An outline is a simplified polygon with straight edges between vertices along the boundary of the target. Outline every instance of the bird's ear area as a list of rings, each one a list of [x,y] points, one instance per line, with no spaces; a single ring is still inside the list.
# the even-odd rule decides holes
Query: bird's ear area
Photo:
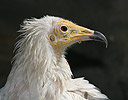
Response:
[[[57,35],[53,32],[48,34],[48,39],[51,45],[55,45],[57,42]]]
[[[70,23],[69,25],[70,22],[66,20],[60,19],[62,20],[60,20],[55,23],[54,22],[54,26],[51,33],[48,34],[49,39],[51,42],[55,42],[63,40],[69,33],[70,26],[69,28]]]

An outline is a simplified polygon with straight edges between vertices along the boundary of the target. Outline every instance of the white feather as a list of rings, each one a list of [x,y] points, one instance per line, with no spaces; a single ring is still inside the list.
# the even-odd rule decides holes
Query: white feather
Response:
[[[23,33],[21,36],[23,37],[17,42],[16,49],[16,54],[13,60],[13,66],[6,83],[4,87],[0,90],[0,100],[100,100],[107,99],[107,97],[97,90],[94,85],[90,84],[88,81],[81,79],[83,78],[73,79],[71,77],[72,73],[68,64],[68,63],[64,57],[64,55],[62,55],[59,62],[57,63],[56,55],[55,54],[52,47],[48,41],[48,35],[52,30],[53,26],[53,22],[60,20],[61,18],[49,16],[45,16],[44,18],[38,19],[35,18],[27,20],[24,21],[24,25],[22,25],[22,30],[19,31]]]

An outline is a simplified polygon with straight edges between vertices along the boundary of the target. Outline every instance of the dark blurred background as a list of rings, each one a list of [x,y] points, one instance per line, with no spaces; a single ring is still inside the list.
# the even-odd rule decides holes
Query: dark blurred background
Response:
[[[75,77],[84,77],[99,88],[100,88],[102,92],[106,94],[111,100],[128,100],[128,0],[0,0],[0,87],[4,86],[8,75],[11,69],[11,61],[13,54],[14,45],[17,40],[16,37],[20,34],[16,32],[20,29],[20,25],[24,19],[34,17],[39,18],[45,15],[51,15],[58,16],[63,18],[68,19],[78,24],[86,27],[92,29],[97,30],[103,33],[107,38],[109,42],[108,48],[106,49],[104,44],[100,42],[91,41],[87,42],[83,42],[80,44],[76,44],[67,50],[68,54],[66,54],[66,58],[67,58],[72,70]]]

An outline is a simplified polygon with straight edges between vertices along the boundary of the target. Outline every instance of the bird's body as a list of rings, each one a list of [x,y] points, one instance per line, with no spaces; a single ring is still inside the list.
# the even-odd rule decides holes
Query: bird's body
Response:
[[[24,25],[22,26],[22,30],[19,31],[23,33],[22,37],[17,44],[16,48],[17,50],[16,55],[15,55],[12,69],[5,85],[0,91],[0,100],[105,100],[108,98],[98,90],[97,90],[95,86],[91,84],[86,80],[82,78],[72,79],[71,77],[72,73],[70,69],[70,67],[64,56],[64,52],[65,48],[74,43],[78,41],[73,40],[74,38],[70,37],[70,39],[68,39],[68,35],[62,34],[68,32],[62,32],[63,31],[65,31],[65,27],[63,27],[67,22],[69,26],[74,31],[77,26],[66,20],[56,17],[47,16],[40,19],[33,19],[24,21]],[[58,35],[58,30],[57,30],[61,25],[61,34]],[[94,32],[88,29],[83,31],[84,32],[88,30],[89,30],[88,34],[92,33]],[[86,39],[88,38],[83,38],[81,39],[82,41]],[[62,24],[59,26],[58,22]],[[81,30],[84,27],[80,27]],[[79,39],[77,40],[79,41],[81,40]],[[71,26],[74,25],[74,27]],[[61,39],[64,38],[64,40]],[[68,42],[71,41],[71,43]]]

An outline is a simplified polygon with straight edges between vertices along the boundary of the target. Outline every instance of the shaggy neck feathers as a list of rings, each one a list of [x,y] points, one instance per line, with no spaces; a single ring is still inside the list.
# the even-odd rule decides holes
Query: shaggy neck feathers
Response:
[[[56,88],[55,90],[57,90],[57,85],[59,88],[58,92],[62,92],[64,83],[63,84],[63,80],[70,79],[71,75],[72,74],[68,65],[68,64],[63,56],[63,54],[58,63],[56,57],[56,56],[52,47],[48,41],[48,34],[50,31],[52,23],[53,20],[57,20],[60,18],[48,18],[48,15],[47,17],[47,21],[46,18],[38,19],[33,19],[24,21],[24,25],[22,26],[22,30],[19,31],[22,32],[23,32],[22,38],[17,43],[16,50],[17,48],[16,54],[14,58],[14,61],[12,70],[8,78],[8,80],[6,84],[7,85],[9,86],[8,91],[10,91],[10,93],[17,88],[17,93],[15,94],[19,93],[19,99],[22,93],[20,93],[25,91],[21,90],[24,88],[28,88],[29,94],[27,95],[30,95],[30,99],[39,98],[39,97],[43,98],[43,96],[47,90],[43,91],[43,86],[45,89],[45,85],[48,86],[50,86],[53,88],[53,85],[55,85],[54,88]],[[54,81],[56,83],[54,84],[50,84],[50,81]],[[62,67],[66,65],[68,67]],[[56,91],[53,92],[57,93],[57,91]],[[19,87],[21,87],[21,89],[18,88]],[[13,96],[8,96],[11,97]]]
[[[16,54],[13,60],[13,66],[6,83],[4,87],[0,90],[0,100],[107,100],[107,97],[97,90],[95,86],[91,84],[86,80],[81,79],[83,78],[71,79],[71,77],[72,73],[68,64],[62,52],[61,51],[60,56],[56,55],[57,54],[53,48],[50,44],[48,40],[48,35],[52,30],[54,26],[53,23],[60,19],[61,18],[45,16],[47,17],[45,17],[40,19],[33,19],[24,21],[24,25],[22,26],[22,30],[19,31],[23,33],[21,36],[23,37],[17,42],[16,49]]]

